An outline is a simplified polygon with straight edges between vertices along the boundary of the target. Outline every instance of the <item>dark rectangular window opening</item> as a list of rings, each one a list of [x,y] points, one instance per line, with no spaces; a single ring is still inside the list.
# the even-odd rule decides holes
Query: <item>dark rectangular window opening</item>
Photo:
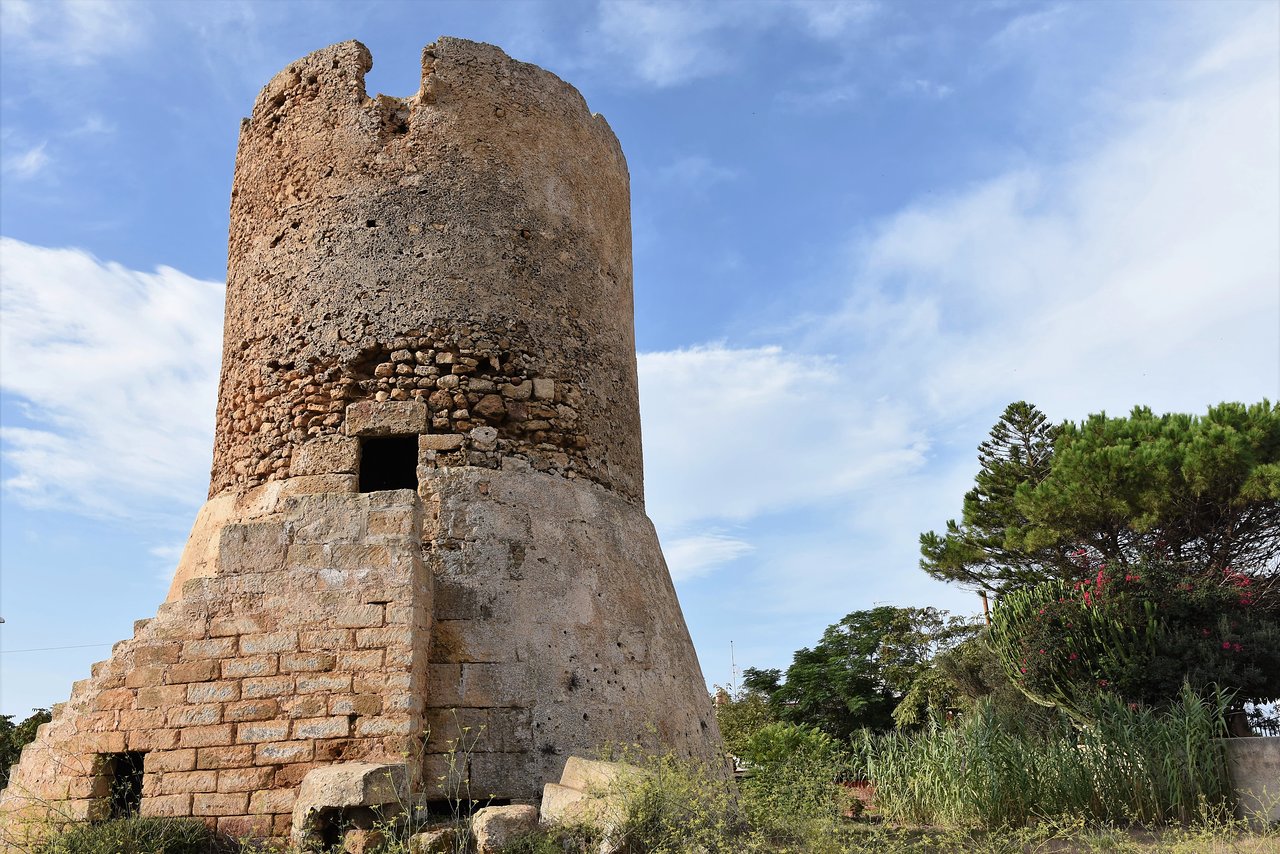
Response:
[[[103,773],[108,779],[109,818],[115,819],[140,815],[143,785],[143,773],[145,752],[137,751],[103,754]]]
[[[387,490],[406,489],[417,489],[418,436],[414,435],[362,438],[359,480],[359,490],[363,493]]]

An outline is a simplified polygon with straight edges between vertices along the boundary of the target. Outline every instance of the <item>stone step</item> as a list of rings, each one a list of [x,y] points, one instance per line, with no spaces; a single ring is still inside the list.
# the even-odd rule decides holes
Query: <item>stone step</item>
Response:
[[[578,821],[587,808],[584,803],[589,799],[583,791],[555,783],[547,783],[544,787],[540,812],[540,821],[545,824],[554,824]]]

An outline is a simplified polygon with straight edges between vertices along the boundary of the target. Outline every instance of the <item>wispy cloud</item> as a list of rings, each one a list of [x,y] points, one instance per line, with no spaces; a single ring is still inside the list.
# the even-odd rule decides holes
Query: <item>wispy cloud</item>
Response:
[[[29,179],[34,177],[44,170],[51,160],[46,152],[47,142],[42,142],[17,153],[5,157],[0,163],[0,169],[5,173],[21,179]]]
[[[659,169],[656,176],[669,190],[680,191],[697,195],[705,193],[714,185],[734,180],[738,177],[738,172],[701,155],[691,155],[681,157]]]
[[[814,37],[827,40],[845,39],[862,31],[866,25],[880,10],[880,4],[869,0],[791,0],[785,9],[796,16],[804,30]]]
[[[729,24],[724,12],[705,5],[673,2],[646,2],[642,0],[607,0],[600,4],[598,27],[606,51],[626,59],[636,79],[661,88],[712,74],[727,68],[729,55],[709,37]]]
[[[741,539],[711,530],[702,534],[676,538],[664,544],[664,554],[673,580],[679,582],[707,574],[718,566],[728,563],[755,551],[755,546]]]
[[[891,402],[868,398],[846,367],[826,357],[803,355],[777,347],[745,348],[715,345],[639,355],[639,365],[647,470],[647,504],[658,528],[677,534],[701,523],[744,522],[783,508],[818,505],[864,487],[886,473],[908,470],[921,464],[927,446],[905,412]]]
[[[734,67],[740,44],[734,48],[727,36],[764,38],[773,28],[786,27],[819,41],[852,40],[863,32],[866,23],[874,17],[879,4],[854,0],[762,0],[746,6],[739,4],[686,3],[673,0],[603,0],[598,7],[598,18],[588,43],[612,64],[621,61],[635,80],[660,88],[672,86],[724,72]]]
[[[148,4],[117,0],[6,0],[0,7],[0,37],[5,51],[57,65],[91,65],[106,57],[131,49],[141,41],[150,13]]]
[[[204,490],[210,455],[215,388],[221,340],[222,284],[196,280],[168,267],[147,274],[100,261],[79,250],[43,248],[0,237],[0,390],[18,401],[26,423],[4,426],[2,451],[11,472],[3,487],[10,497],[37,505],[53,505],[96,515],[122,515],[145,511],[170,512],[175,501],[185,513]]]
[[[842,82],[834,85],[823,85],[808,89],[797,89],[782,91],[777,94],[777,100],[785,106],[802,111],[828,110],[846,107],[858,101],[860,94],[860,88],[852,83]]]
[[[949,97],[954,91],[952,86],[925,78],[910,78],[902,80],[898,87],[898,91],[907,95],[939,100]]]
[[[952,195],[910,206],[874,227],[860,240],[847,310],[828,321],[827,340],[906,330],[882,340],[882,351],[935,411],[952,413],[1025,396],[1039,401],[1059,417],[1078,417],[1101,408],[1126,410],[1135,403],[1195,410],[1224,398],[1250,397],[1280,391],[1280,176],[1280,83],[1272,66],[1256,65],[1248,54],[1237,53],[1236,63],[1219,71],[1219,86],[1202,74],[1166,81],[1167,94],[1132,105],[1097,146],[1063,162],[1027,164]],[[1240,64],[1256,70],[1246,83],[1239,79]]]

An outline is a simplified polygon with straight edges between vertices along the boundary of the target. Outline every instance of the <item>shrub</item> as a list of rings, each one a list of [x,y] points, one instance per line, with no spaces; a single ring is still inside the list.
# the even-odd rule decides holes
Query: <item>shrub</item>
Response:
[[[726,749],[735,756],[742,757],[748,741],[761,728],[777,720],[777,714],[770,704],[767,694],[743,688],[732,694],[727,690],[721,687],[716,694],[715,713]]]
[[[1077,726],[1060,712],[1047,731],[1029,725],[1023,718],[1006,715],[990,703],[952,727],[937,721],[921,733],[864,734],[857,747],[856,760],[876,787],[876,804],[887,819],[908,823],[993,828],[1026,825],[1040,820],[1137,823],[1212,821],[1230,813],[1230,789],[1223,751],[1216,738],[1227,701],[1218,694],[1207,701],[1186,687],[1175,702],[1163,710],[1129,706],[1115,697],[1099,697],[1086,709],[1091,725]]]
[[[1051,581],[1003,597],[996,608],[989,640],[1013,681],[1030,696],[1079,717],[1097,693],[1113,693],[1127,701],[1158,706],[1175,700],[1184,681],[1203,693],[1218,685],[1234,690],[1240,701],[1273,699],[1280,691],[1280,628],[1258,600],[1253,577],[1230,570],[1214,573],[1189,574],[1179,566],[1154,564],[1124,572],[1112,572],[1106,565],[1088,566],[1084,553],[1076,555],[1089,579],[1075,582]]]
[[[749,742],[745,756],[751,764],[748,776],[741,781],[741,806],[744,816],[754,833],[775,845],[788,842],[801,845],[804,850],[826,850],[815,846],[839,839],[846,817],[862,805],[841,783],[851,777],[851,759],[846,746],[816,728],[776,722],[761,729]]]
[[[76,825],[37,848],[35,854],[227,854],[235,850],[234,846],[219,837],[203,823],[194,819],[136,817],[91,824]]]

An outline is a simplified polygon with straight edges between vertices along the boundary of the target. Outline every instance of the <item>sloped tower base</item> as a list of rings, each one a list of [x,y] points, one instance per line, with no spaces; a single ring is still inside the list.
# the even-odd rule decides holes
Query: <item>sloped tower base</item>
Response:
[[[566,757],[620,741],[709,759],[714,720],[653,529],[643,513],[595,484],[537,473],[466,468],[434,470],[414,491],[301,493],[315,478],[291,478],[256,489],[230,509],[234,522],[205,513],[192,538],[210,575],[186,580],[180,599],[166,604],[84,679],[26,749],[0,804],[6,842],[15,843],[48,820],[106,818],[121,756],[142,754],[141,814],[202,817],[233,836],[287,836],[296,790],[306,772],[324,763],[359,760],[409,762],[422,799],[446,798],[462,766],[475,796],[534,802],[544,781],[557,778]],[[460,735],[467,743],[466,755],[453,752]]]

